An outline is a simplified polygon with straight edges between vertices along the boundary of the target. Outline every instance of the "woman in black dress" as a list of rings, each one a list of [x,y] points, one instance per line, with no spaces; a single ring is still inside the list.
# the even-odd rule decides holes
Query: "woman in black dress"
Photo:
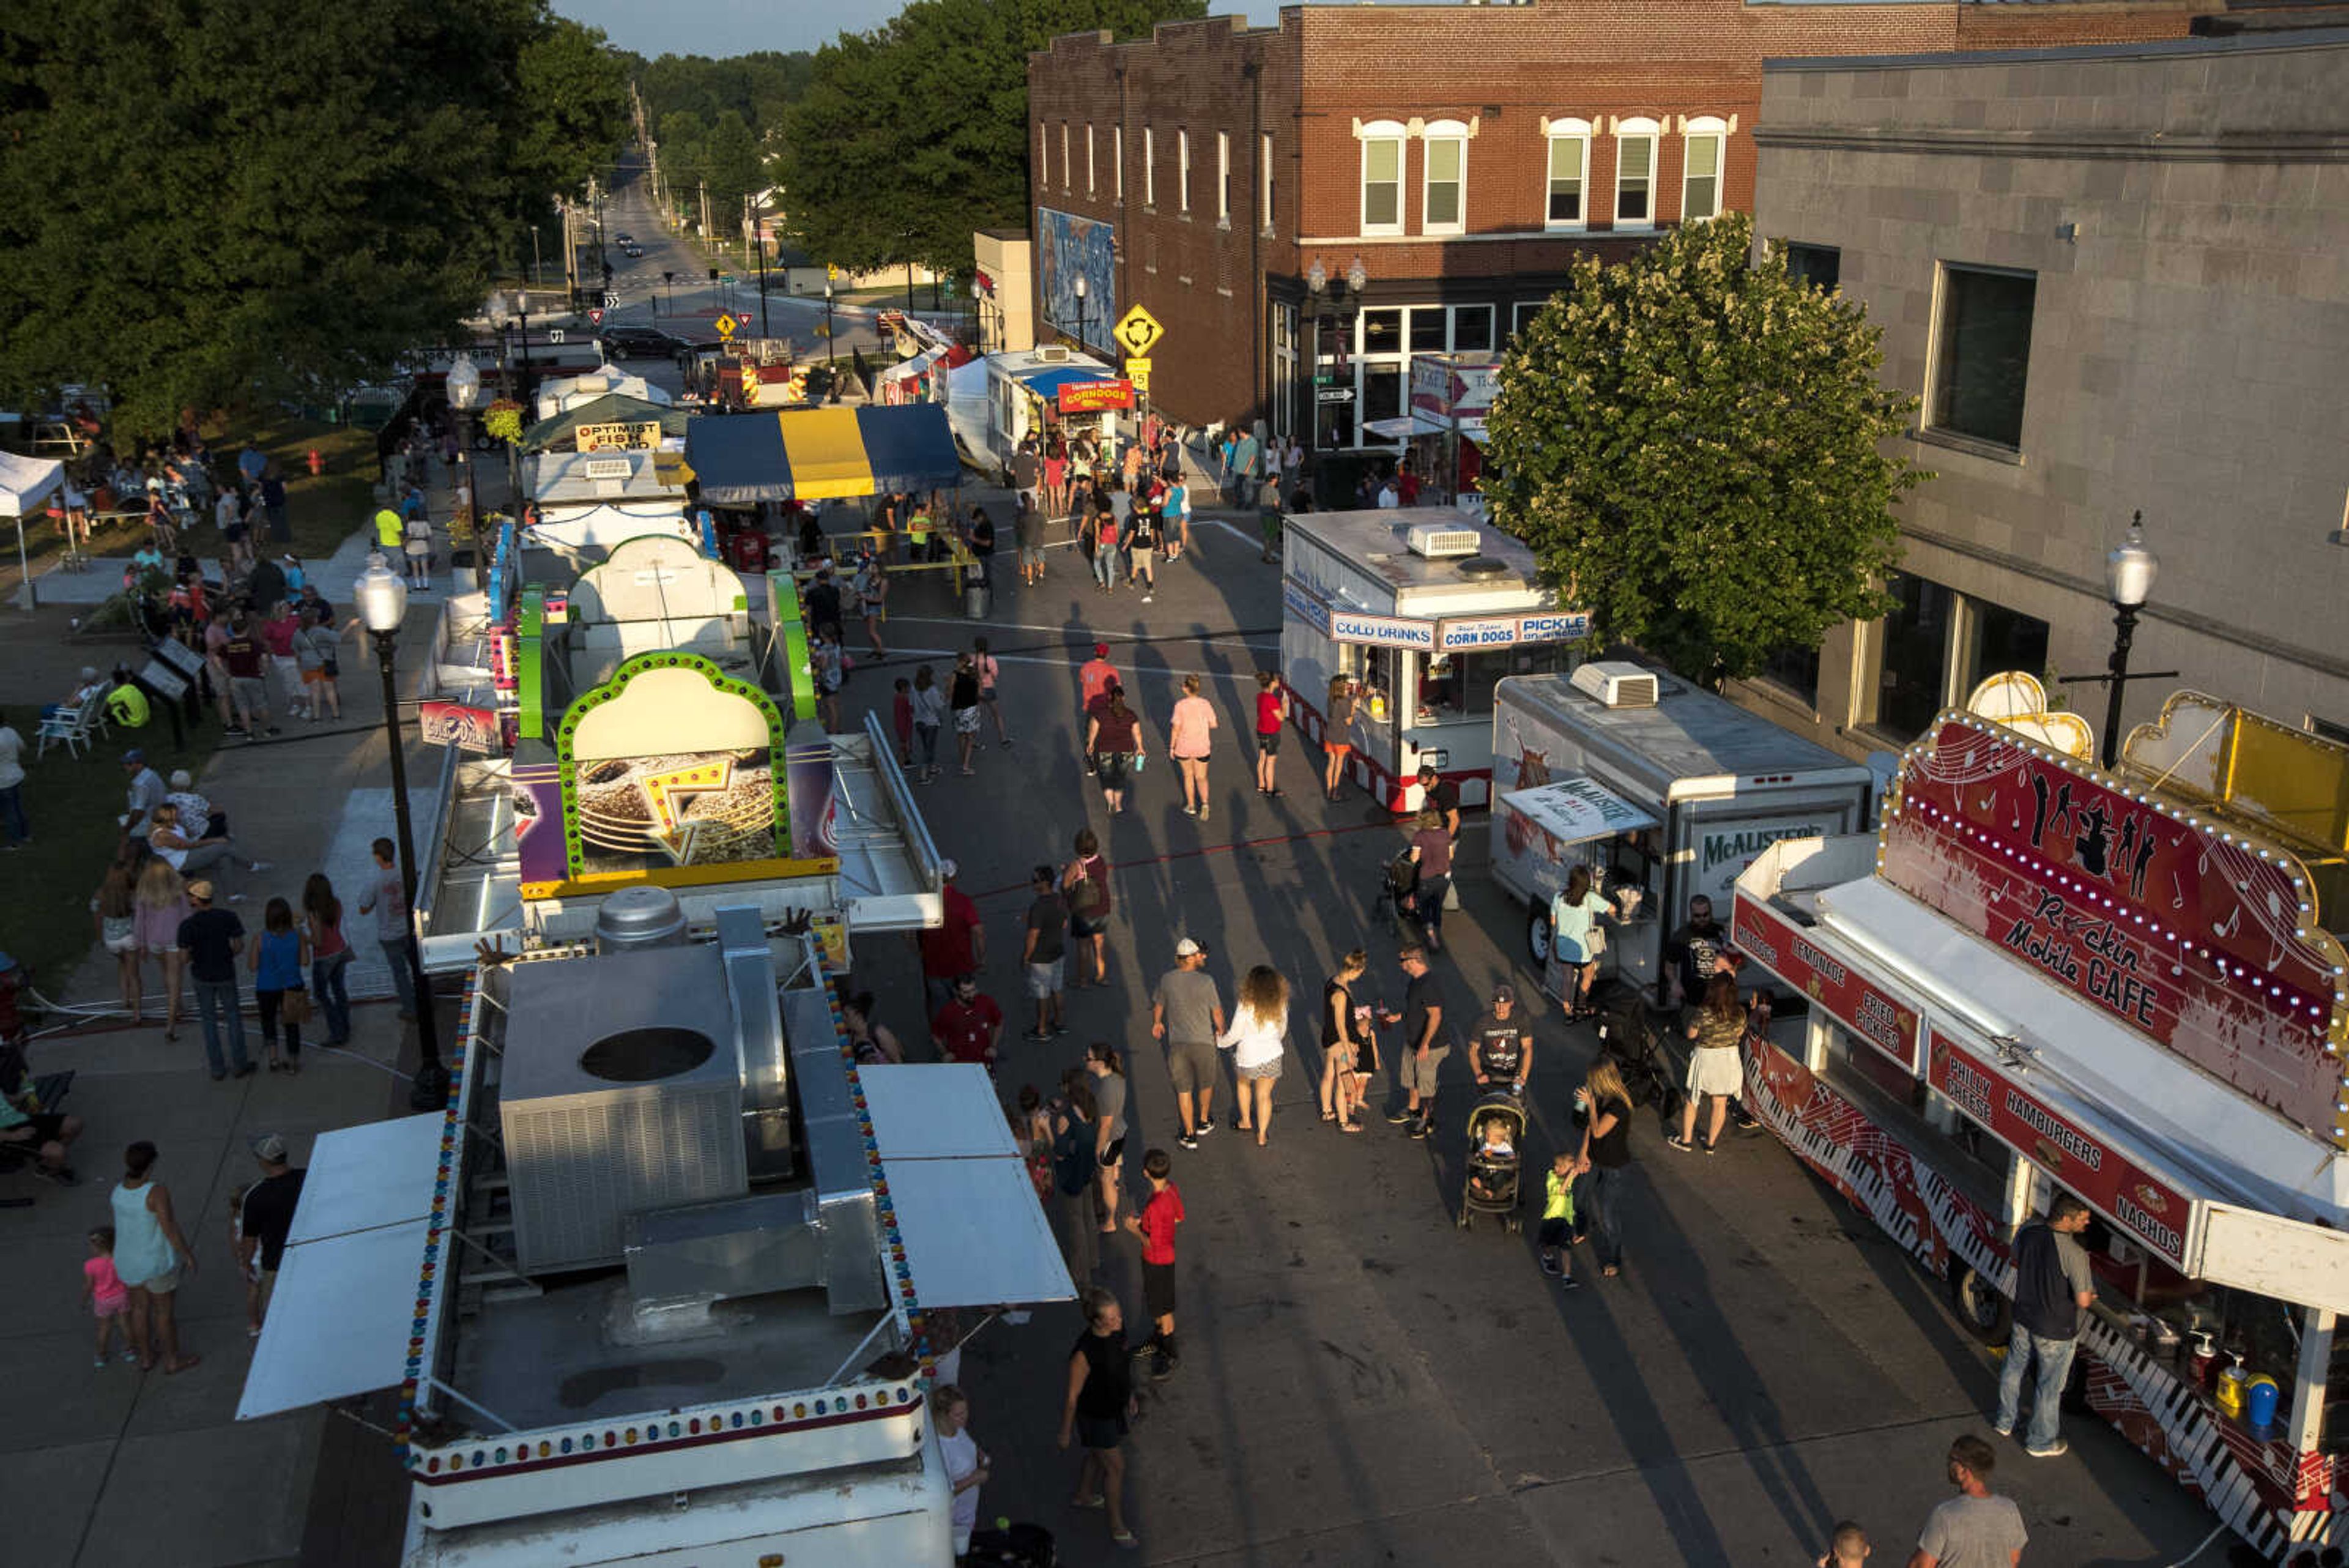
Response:
[[[1122,1493],[1124,1463],[1121,1444],[1137,1407],[1132,1383],[1131,1357],[1123,1331],[1122,1308],[1112,1293],[1096,1288],[1085,1291],[1082,1299],[1088,1327],[1071,1348],[1058,1446],[1065,1452],[1074,1438],[1085,1450],[1073,1505],[1081,1508],[1105,1507],[1112,1542],[1129,1548],[1139,1544],[1124,1520]]]
[[[1353,1114],[1359,1109],[1364,1076],[1363,1054],[1375,1054],[1375,1046],[1361,1038],[1352,988],[1367,969],[1367,953],[1358,948],[1343,957],[1337,973],[1325,981],[1320,1002],[1320,1042],[1323,1054],[1320,1096],[1323,1121],[1334,1121],[1341,1133],[1360,1133],[1363,1128]]]

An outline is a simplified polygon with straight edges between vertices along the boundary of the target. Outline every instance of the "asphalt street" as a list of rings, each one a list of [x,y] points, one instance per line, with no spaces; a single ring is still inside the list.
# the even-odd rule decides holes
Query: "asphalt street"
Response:
[[[1732,1139],[1716,1157],[1670,1152],[1651,1119],[1636,1128],[1627,1272],[1566,1295],[1537,1269],[1532,1235],[1455,1228],[1470,1094],[1465,1066],[1451,1061],[1435,1137],[1413,1143],[1381,1119],[1351,1138],[1318,1121],[1312,999],[1346,949],[1370,949],[1371,993],[1400,1002],[1394,939],[1372,919],[1380,864],[1400,842],[1394,826],[1359,795],[1324,806],[1295,734],[1281,756],[1284,798],[1257,797],[1245,743],[1254,670],[1277,662],[1278,575],[1227,534],[1205,528],[1195,562],[1163,568],[1155,604],[1097,593],[1072,551],[1056,551],[1044,585],[1022,591],[1002,560],[991,619],[961,620],[934,588],[906,595],[887,629],[895,658],[852,675],[843,707],[886,706],[892,678],[987,635],[1004,663],[1004,702],[1016,746],[984,748],[973,779],[947,774],[922,791],[931,829],[986,918],[988,991],[1021,1018],[1016,964],[1030,866],[1065,861],[1076,828],[1092,826],[1116,869],[1109,988],[1071,994],[1071,1034],[1042,1046],[1007,1034],[1002,1086],[1050,1088],[1092,1038],[1118,1043],[1133,1064],[1131,1180],[1145,1147],[1169,1147],[1189,1213],[1179,1238],[1181,1370],[1147,1392],[1129,1452],[1137,1554],[1116,1552],[1100,1515],[1069,1506],[1077,1463],[1052,1445],[1074,1309],[985,1327],[965,1352],[975,1432],[996,1459],[981,1516],[1038,1520],[1059,1533],[1064,1561],[1231,1564],[1456,1563],[1809,1564],[1840,1517],[1868,1527],[1880,1562],[1905,1563],[1924,1514],[1948,1493],[1940,1457],[1960,1432],[1986,1433],[1996,1365],[1956,1327],[1934,1282],[1764,1133]],[[1225,994],[1253,962],[1281,968],[1298,995],[1268,1148],[1224,1127],[1192,1153],[1175,1148],[1172,1084],[1149,1032],[1148,992],[1185,934],[1205,940]],[[2067,1417],[2070,1456],[2036,1462],[2002,1442],[1998,1483],[2023,1506],[2035,1564],[2168,1564],[2201,1541],[2215,1521],[2108,1428]],[[1175,781],[1154,758],[1121,816],[1107,816],[1076,755],[1077,668],[1097,635],[1113,644],[1157,751],[1181,673],[1197,671],[1222,711],[1209,823],[1183,815]],[[1438,963],[1449,1014],[1464,1023],[1502,979],[1530,998],[1519,909],[1485,875],[1485,816],[1468,817],[1461,894]],[[1597,1043],[1537,998],[1531,1170],[1572,1134],[1568,1098]],[[858,949],[857,979],[880,992],[883,1020],[923,1054],[911,944],[888,940]],[[1102,1277],[1141,1321],[1137,1243],[1117,1240]]]

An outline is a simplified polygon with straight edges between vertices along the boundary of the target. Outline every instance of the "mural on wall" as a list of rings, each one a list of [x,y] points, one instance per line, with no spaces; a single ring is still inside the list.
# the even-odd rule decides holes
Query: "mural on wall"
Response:
[[[1037,210],[1041,227],[1037,252],[1040,299],[1044,324],[1092,346],[1106,346],[1122,308],[1115,295],[1115,231],[1112,223],[1040,207]],[[1081,330],[1076,281],[1081,275],[1086,281]]]

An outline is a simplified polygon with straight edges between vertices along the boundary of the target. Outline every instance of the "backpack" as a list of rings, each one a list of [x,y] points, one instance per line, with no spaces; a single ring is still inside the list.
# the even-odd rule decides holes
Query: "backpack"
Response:
[[[1071,913],[1091,919],[1106,916],[1110,908],[1110,899],[1102,883],[1089,872],[1081,869],[1070,903]]]

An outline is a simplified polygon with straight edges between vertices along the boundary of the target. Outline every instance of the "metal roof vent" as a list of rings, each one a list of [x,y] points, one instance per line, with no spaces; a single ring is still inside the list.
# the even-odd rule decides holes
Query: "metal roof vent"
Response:
[[[1485,556],[1473,556],[1457,562],[1457,569],[1462,576],[1473,578],[1487,578],[1507,574],[1511,568],[1502,559]]]
[[[1439,524],[1419,524],[1410,526],[1405,535],[1407,545],[1412,553],[1429,558],[1472,556],[1482,546],[1480,532],[1474,526],[1456,526]]]
[[[678,946],[685,942],[686,919],[679,900],[667,888],[647,884],[622,888],[607,896],[598,907],[593,933],[598,954],[633,948]]]

